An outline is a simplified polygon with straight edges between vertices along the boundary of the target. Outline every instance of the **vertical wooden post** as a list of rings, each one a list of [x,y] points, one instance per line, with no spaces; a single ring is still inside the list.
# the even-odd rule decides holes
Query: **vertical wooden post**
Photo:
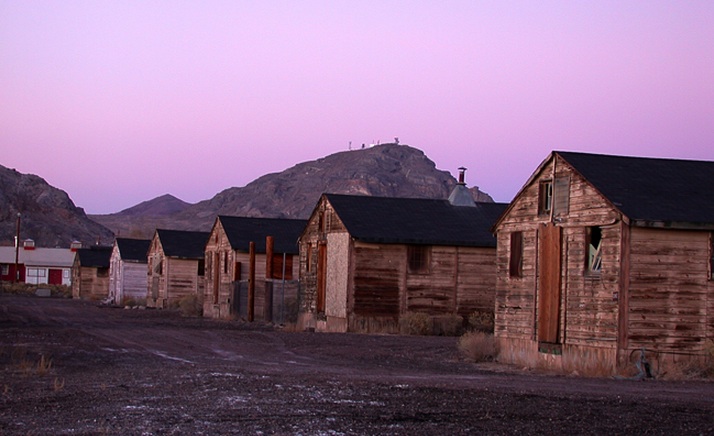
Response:
[[[266,236],[266,269],[265,278],[270,280],[273,276],[273,270],[274,266],[273,262],[274,242],[274,238],[271,236]]]
[[[274,238],[271,236],[266,236],[266,265],[264,293],[264,308],[263,312],[264,320],[268,321],[272,321],[272,314],[273,294],[272,296],[273,285],[272,281],[274,268],[275,266],[273,261],[274,243]]]
[[[249,245],[249,270],[247,307],[247,311],[248,321],[250,322],[254,321],[254,314],[255,280],[255,259],[255,242],[251,241]]]

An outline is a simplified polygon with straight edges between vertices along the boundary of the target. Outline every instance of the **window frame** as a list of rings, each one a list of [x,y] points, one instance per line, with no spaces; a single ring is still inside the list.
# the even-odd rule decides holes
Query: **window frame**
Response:
[[[523,255],[524,251],[523,238],[523,231],[515,231],[510,233],[509,264],[509,277],[514,278],[523,278]]]
[[[427,245],[407,245],[407,269],[409,274],[429,274],[431,269],[431,246]]]
[[[602,254],[603,242],[602,227],[598,226],[590,226],[585,228],[585,245],[584,243],[585,252],[584,261],[586,274],[596,275],[602,273]],[[596,246],[593,245],[593,237],[595,228],[597,229],[598,245]],[[591,246],[596,250],[593,254]]]
[[[547,180],[543,180],[539,182],[538,199],[538,215],[541,216],[550,215],[553,208],[553,180],[549,179]]]

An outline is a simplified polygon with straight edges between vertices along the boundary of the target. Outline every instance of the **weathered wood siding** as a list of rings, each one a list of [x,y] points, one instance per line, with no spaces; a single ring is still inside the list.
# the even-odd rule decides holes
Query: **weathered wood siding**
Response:
[[[147,263],[137,262],[130,262],[123,260],[117,247],[115,244],[110,260],[110,265],[109,296],[113,299],[114,303],[120,305],[124,304],[127,300],[131,299],[138,303],[143,304],[147,297],[147,280],[148,268]]]
[[[615,351],[618,337],[619,299],[623,289],[621,282],[622,224],[618,211],[585,180],[558,158],[555,168],[551,159],[516,198],[497,228],[497,268],[495,314],[495,333],[505,350],[504,359],[532,365],[540,364],[537,349],[537,335],[540,317],[538,310],[539,281],[538,236],[540,228],[551,221],[562,230],[559,247],[554,248],[560,251],[560,296],[557,341],[571,350],[578,350],[582,347],[595,347]],[[600,272],[588,272],[586,264],[586,228],[595,226],[602,229],[602,267]],[[567,188],[567,196],[560,192],[554,192],[555,217],[538,214],[540,181],[555,181],[556,190]],[[521,277],[511,277],[509,272],[510,240],[512,232],[523,232],[523,265]],[[534,344],[526,354],[516,350],[529,342]]]
[[[190,295],[196,295],[202,305],[205,288],[205,276],[199,276],[199,261],[194,259],[180,259],[165,256],[160,243],[155,237],[151,244],[148,255],[147,284],[148,288],[147,299],[147,305],[151,307],[166,308],[177,306],[181,299]]]
[[[633,349],[645,348],[661,351],[692,353],[703,352],[705,339],[714,337],[714,326],[712,310],[713,289],[708,262],[710,254],[710,232],[661,229],[633,228],[631,236],[631,270],[630,274],[628,328],[628,348]]]
[[[326,291],[325,311],[318,311],[318,278],[319,248],[320,244],[328,244],[328,234],[347,234],[346,229],[327,200],[321,199],[310,218],[299,241],[299,262],[293,262],[298,264],[300,285],[299,290],[299,309],[298,324],[299,328],[321,328],[327,330],[346,331],[345,320],[339,320],[335,326],[327,326],[328,321],[326,312],[329,303],[333,314],[339,313],[339,306],[335,301],[335,295],[327,296],[332,292],[342,292],[335,289]],[[334,244],[340,246],[344,245],[344,239],[337,236],[332,239]],[[342,271],[343,267],[334,262],[331,267],[335,271]],[[336,247],[327,247],[334,256],[341,251]],[[333,286],[342,280],[330,279]],[[326,302],[328,298],[333,299],[331,303]],[[330,262],[329,252],[327,262]],[[333,318],[340,318],[336,314]]]
[[[221,224],[218,220],[207,240],[205,255],[205,291],[203,299],[203,314],[208,317],[228,319],[232,316],[233,279],[235,275],[236,262],[240,262],[232,248]],[[243,257],[248,258],[247,254]]]
[[[492,248],[468,247],[459,247],[456,253],[457,259],[457,313],[467,319],[473,312],[490,313],[494,311],[497,269],[496,264],[496,249]]]
[[[76,276],[73,272],[73,298],[99,301],[107,299],[109,292],[109,275],[107,270],[103,272],[94,267],[78,267],[72,271],[76,271]]]
[[[492,248],[481,248],[446,246],[429,246],[429,267],[422,273],[409,273],[408,268],[408,246],[403,244],[383,244],[367,243],[353,240],[328,202],[323,199],[313,213],[300,240],[301,327],[314,327],[320,330],[373,332],[398,331],[400,317],[408,312],[424,312],[436,317],[456,315],[467,317],[475,311],[493,312],[496,275],[496,250]],[[319,247],[325,243],[327,247],[326,306],[324,312],[317,311]]]
[[[175,305],[183,298],[192,295],[202,296],[204,288],[202,284],[204,277],[198,277],[198,260],[166,258],[166,282],[165,297],[169,306]]]

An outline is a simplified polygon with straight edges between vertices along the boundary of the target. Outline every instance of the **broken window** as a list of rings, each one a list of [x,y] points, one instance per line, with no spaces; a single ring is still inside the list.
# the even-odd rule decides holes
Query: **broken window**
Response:
[[[592,272],[597,272],[601,271],[602,261],[602,231],[600,227],[593,226],[586,229],[586,270]]]
[[[510,249],[509,272],[510,277],[523,277],[523,233],[519,231],[511,233],[510,238]]]
[[[539,186],[539,190],[538,215],[545,215],[550,214],[552,208],[553,192],[553,185],[551,180],[540,182]]]
[[[411,245],[407,247],[408,265],[409,273],[429,273],[429,246],[415,245]]]

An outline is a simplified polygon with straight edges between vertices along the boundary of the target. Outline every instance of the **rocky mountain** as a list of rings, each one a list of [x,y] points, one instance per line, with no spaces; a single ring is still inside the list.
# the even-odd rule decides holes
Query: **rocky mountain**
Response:
[[[20,239],[33,239],[37,247],[69,247],[71,243],[76,240],[88,245],[96,243],[112,243],[114,236],[110,230],[87,217],[83,209],[75,205],[66,192],[51,186],[39,176],[21,173],[0,165],[0,245],[13,245],[16,233],[17,213],[21,213]]]
[[[152,200],[142,202],[137,205],[112,215],[125,218],[148,217],[160,217],[169,216],[180,212],[191,206],[191,204],[183,201],[169,194],[165,194]]]
[[[420,198],[447,198],[457,181],[449,172],[438,170],[435,164],[420,150],[406,145],[382,144],[370,148],[336,153],[323,158],[298,164],[279,173],[268,174],[257,179],[245,186],[228,188],[210,199],[186,207],[176,213],[156,214],[151,216],[147,213],[127,214],[131,211],[160,210],[156,204],[167,196],[146,202],[116,214],[91,217],[121,235],[132,237],[150,237],[156,227],[190,230],[209,230],[217,214],[240,216],[292,218],[307,218],[316,204],[321,194],[327,192],[333,193]],[[475,186],[471,191],[475,201],[494,201]]]

